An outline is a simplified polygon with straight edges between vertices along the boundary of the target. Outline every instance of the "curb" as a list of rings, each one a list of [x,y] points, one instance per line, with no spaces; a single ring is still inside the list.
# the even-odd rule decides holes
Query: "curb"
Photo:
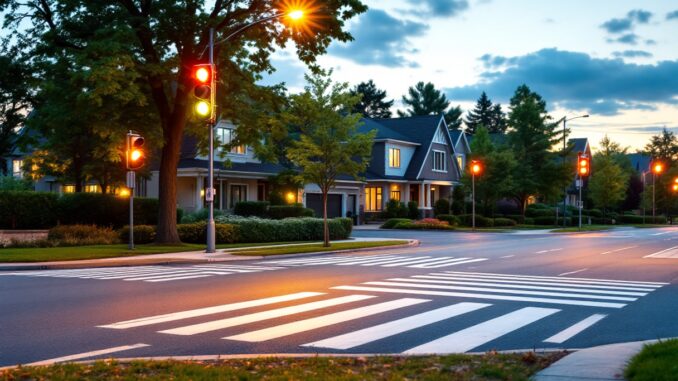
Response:
[[[117,260],[111,258],[111,260],[99,263],[95,263],[79,261],[61,262],[56,262],[52,264],[41,263],[20,265],[9,264],[5,265],[0,264],[0,273],[14,271],[26,271],[60,269],[71,269],[94,268],[142,266],[181,264],[198,264],[224,262],[252,260],[259,260],[269,258],[290,258],[355,252],[376,251],[407,247],[418,246],[421,242],[417,240],[408,239],[406,243],[398,245],[380,246],[357,249],[349,249],[307,253],[278,255],[270,256],[252,256],[238,255],[237,252],[223,252],[228,255],[225,260],[213,257],[207,257],[203,259],[165,258],[159,259],[155,258],[141,259],[132,261],[121,258]],[[197,252],[181,252],[176,255],[192,253]],[[205,253],[201,251],[196,253]]]

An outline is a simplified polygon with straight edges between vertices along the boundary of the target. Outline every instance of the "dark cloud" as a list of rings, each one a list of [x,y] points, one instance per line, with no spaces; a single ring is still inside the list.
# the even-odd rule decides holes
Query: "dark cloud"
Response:
[[[356,40],[351,42],[333,44],[329,50],[330,54],[351,60],[360,64],[379,65],[390,67],[418,66],[417,62],[409,61],[401,54],[417,52],[406,40],[411,37],[421,36],[428,30],[428,26],[422,23],[397,19],[380,9],[371,9],[357,19],[357,24],[351,25],[350,32]]]
[[[413,13],[420,16],[435,17],[453,17],[468,9],[469,5],[467,0],[408,0],[408,2],[419,7]]]
[[[617,51],[612,53],[614,57],[623,58],[649,58],[653,57],[653,54],[649,52],[640,50],[627,50],[623,51]]]
[[[639,10],[633,10],[628,13],[627,16],[629,19],[641,24],[647,24],[652,16],[653,15],[651,12],[643,10],[637,9]]]
[[[492,67],[482,74],[480,82],[473,85],[446,89],[447,95],[452,99],[463,101],[475,101],[482,91],[486,91],[491,97],[505,103],[513,94],[517,86],[524,83],[543,96],[548,101],[570,109],[586,111],[601,115],[614,115],[623,110],[637,109],[654,110],[657,103],[678,104],[678,61],[663,61],[653,65],[642,65],[627,63],[620,59],[603,59],[593,58],[584,53],[562,51],[555,49],[544,49],[527,55],[515,57],[502,57],[504,62],[510,63],[502,67]],[[480,59],[484,62],[502,62],[501,58],[486,55]]]
[[[629,11],[624,18],[613,18],[603,23],[600,27],[604,29],[611,34],[619,34],[626,33],[618,38],[608,38],[607,42],[615,42],[633,45],[636,45],[639,36],[631,32],[636,24],[648,24],[653,15],[650,11],[639,9]]]
[[[600,26],[605,29],[610,33],[614,34],[615,33],[620,33],[631,30],[633,24],[631,19],[623,18],[625,19],[612,19],[607,21]]]
[[[639,36],[634,33],[629,33],[616,38],[609,38],[608,37],[607,42],[614,43],[619,43],[631,45],[637,45],[638,43]]]
[[[676,10],[671,12],[670,12],[666,14],[666,20],[671,20],[678,19],[678,10]]]

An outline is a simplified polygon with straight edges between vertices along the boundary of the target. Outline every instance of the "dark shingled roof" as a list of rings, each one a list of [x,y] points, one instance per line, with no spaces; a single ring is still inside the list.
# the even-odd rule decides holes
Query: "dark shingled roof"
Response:
[[[574,147],[573,148],[573,152],[585,152],[588,141],[588,138],[571,138],[573,139],[568,139],[568,146]]]
[[[650,168],[651,160],[652,160],[651,156],[641,153],[633,153],[626,155],[630,161],[632,166],[637,172],[641,172],[646,171]]]

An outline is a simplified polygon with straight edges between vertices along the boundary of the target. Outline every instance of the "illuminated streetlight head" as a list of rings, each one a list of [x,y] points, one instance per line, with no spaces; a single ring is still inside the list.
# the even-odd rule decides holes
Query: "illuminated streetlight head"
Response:
[[[471,169],[472,173],[476,175],[480,173],[482,171],[482,167],[480,163],[474,161],[474,162],[471,163]]]
[[[302,19],[304,16],[304,11],[300,9],[296,9],[291,11],[287,14],[289,18],[296,21]]]
[[[286,198],[288,203],[292,203],[296,201],[296,194],[292,192],[288,192],[286,195]]]
[[[655,174],[659,174],[664,171],[664,167],[662,163],[655,163],[652,169]]]

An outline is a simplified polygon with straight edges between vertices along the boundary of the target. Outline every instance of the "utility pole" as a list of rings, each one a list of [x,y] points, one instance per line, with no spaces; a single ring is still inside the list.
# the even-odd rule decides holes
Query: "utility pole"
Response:
[[[207,236],[206,253],[216,253],[216,230],[214,218],[214,137],[216,98],[216,68],[214,64],[214,28],[210,28],[209,57],[209,62],[212,69],[211,81],[212,83],[210,95],[211,105],[211,115],[207,123],[209,132],[209,155],[208,178],[208,188],[205,193],[208,210]]]

